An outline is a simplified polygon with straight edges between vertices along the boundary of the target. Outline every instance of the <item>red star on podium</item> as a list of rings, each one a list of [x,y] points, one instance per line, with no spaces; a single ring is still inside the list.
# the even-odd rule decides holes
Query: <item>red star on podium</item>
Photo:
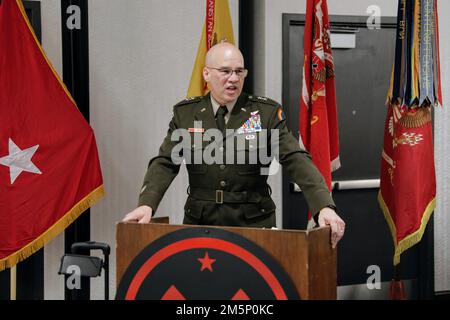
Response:
[[[200,272],[206,269],[210,270],[212,273],[212,265],[216,260],[217,259],[213,259],[209,258],[208,253],[209,252],[206,252],[204,258],[200,258],[196,259],[199,260],[202,264]]]

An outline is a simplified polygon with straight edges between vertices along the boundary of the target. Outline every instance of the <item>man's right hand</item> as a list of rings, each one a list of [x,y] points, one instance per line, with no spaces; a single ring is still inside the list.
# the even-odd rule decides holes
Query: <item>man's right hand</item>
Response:
[[[153,211],[151,207],[144,205],[135,209],[127,214],[122,221],[123,222],[132,222],[145,223],[149,223],[152,217],[152,213]]]

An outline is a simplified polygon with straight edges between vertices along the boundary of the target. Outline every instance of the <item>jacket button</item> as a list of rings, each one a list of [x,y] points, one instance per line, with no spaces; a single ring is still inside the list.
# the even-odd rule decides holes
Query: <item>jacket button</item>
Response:
[[[265,211],[265,209],[260,209],[262,210],[260,211],[264,213]]]
[[[221,187],[225,187],[226,185],[226,181],[220,181],[220,185]]]
[[[221,165],[220,166],[220,170],[223,170],[227,167],[223,164]]]

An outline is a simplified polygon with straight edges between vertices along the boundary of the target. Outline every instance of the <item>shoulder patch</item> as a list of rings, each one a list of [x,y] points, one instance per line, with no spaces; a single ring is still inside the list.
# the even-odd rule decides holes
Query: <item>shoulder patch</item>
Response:
[[[277,115],[280,122],[281,121],[285,120],[286,116],[285,118],[285,114],[282,108],[283,107],[279,107],[277,111]]]
[[[256,102],[262,103],[275,106],[279,106],[279,104],[275,101],[269,98],[261,96],[257,96],[251,95],[249,96],[249,100]]]
[[[189,104],[198,102],[199,101],[204,97],[201,96],[198,96],[194,97],[189,97],[177,103],[175,106],[180,106]]]

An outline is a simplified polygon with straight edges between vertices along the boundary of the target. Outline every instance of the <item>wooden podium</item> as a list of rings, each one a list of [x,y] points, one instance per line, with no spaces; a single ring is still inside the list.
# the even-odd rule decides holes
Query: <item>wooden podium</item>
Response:
[[[226,227],[219,227],[221,229],[241,235],[261,247],[279,263],[290,277],[296,288],[301,300],[316,299],[336,299],[337,278],[336,259],[336,250],[332,249],[330,243],[330,227],[314,229],[309,231],[248,228]],[[172,225],[165,223],[157,223],[153,222],[148,224],[126,223],[118,223],[116,236],[117,240],[116,256],[117,265],[116,272],[118,284],[130,263],[147,245],[166,234],[180,229],[196,227],[191,225]]]

